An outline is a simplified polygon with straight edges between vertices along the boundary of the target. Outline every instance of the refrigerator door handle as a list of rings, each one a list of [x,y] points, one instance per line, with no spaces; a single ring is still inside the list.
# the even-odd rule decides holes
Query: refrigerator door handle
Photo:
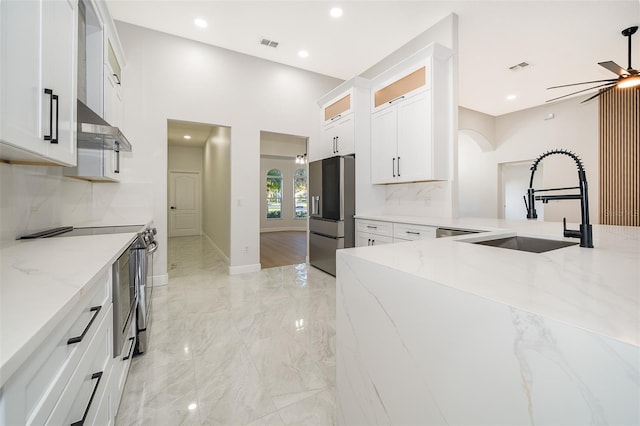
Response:
[[[314,215],[319,215],[319,212],[320,196],[312,196],[311,199],[311,214]]]

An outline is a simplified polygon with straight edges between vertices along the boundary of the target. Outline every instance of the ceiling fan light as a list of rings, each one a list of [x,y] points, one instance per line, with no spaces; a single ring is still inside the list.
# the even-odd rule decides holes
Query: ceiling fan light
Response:
[[[623,79],[617,83],[617,87],[621,89],[629,88],[633,87],[640,86],[640,75],[633,75],[635,76],[630,76]]]

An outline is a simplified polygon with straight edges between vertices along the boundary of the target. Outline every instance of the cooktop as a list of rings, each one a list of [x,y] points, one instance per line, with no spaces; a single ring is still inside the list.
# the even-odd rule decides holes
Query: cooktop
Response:
[[[27,239],[44,238],[57,237],[80,236],[125,233],[132,233],[141,231],[145,225],[126,225],[122,226],[87,227],[75,228],[71,226],[68,226],[53,228],[20,237],[17,239]]]

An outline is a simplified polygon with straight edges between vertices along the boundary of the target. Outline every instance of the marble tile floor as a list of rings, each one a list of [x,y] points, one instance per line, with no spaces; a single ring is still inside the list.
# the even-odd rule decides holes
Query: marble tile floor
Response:
[[[176,237],[168,240],[169,285],[154,288],[152,304],[153,319],[148,352],[133,359],[116,421],[117,426],[134,425],[335,425],[335,278],[305,264],[271,268],[254,273],[229,276],[223,260],[204,237]]]

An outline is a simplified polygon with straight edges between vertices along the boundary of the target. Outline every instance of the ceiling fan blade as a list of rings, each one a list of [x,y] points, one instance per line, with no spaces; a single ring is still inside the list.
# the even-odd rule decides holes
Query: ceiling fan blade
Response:
[[[584,100],[580,103],[582,104],[587,102],[605,93],[610,90],[611,90],[616,86],[614,85],[611,86],[598,92],[597,93],[587,99]]]
[[[617,79],[608,79],[604,80],[589,81],[585,82],[577,83],[548,87],[547,90],[552,89],[566,87],[578,85],[595,83],[604,82],[611,82],[619,80]]]
[[[604,84],[592,87],[578,91],[574,92],[545,101],[546,102],[550,102],[567,97],[580,93],[594,89],[603,87],[608,86],[615,86],[615,83],[606,83]]]
[[[607,61],[603,62],[599,62],[598,64],[603,67],[616,74],[620,76],[626,75],[628,74],[627,70],[626,70],[614,62],[612,61]]]

